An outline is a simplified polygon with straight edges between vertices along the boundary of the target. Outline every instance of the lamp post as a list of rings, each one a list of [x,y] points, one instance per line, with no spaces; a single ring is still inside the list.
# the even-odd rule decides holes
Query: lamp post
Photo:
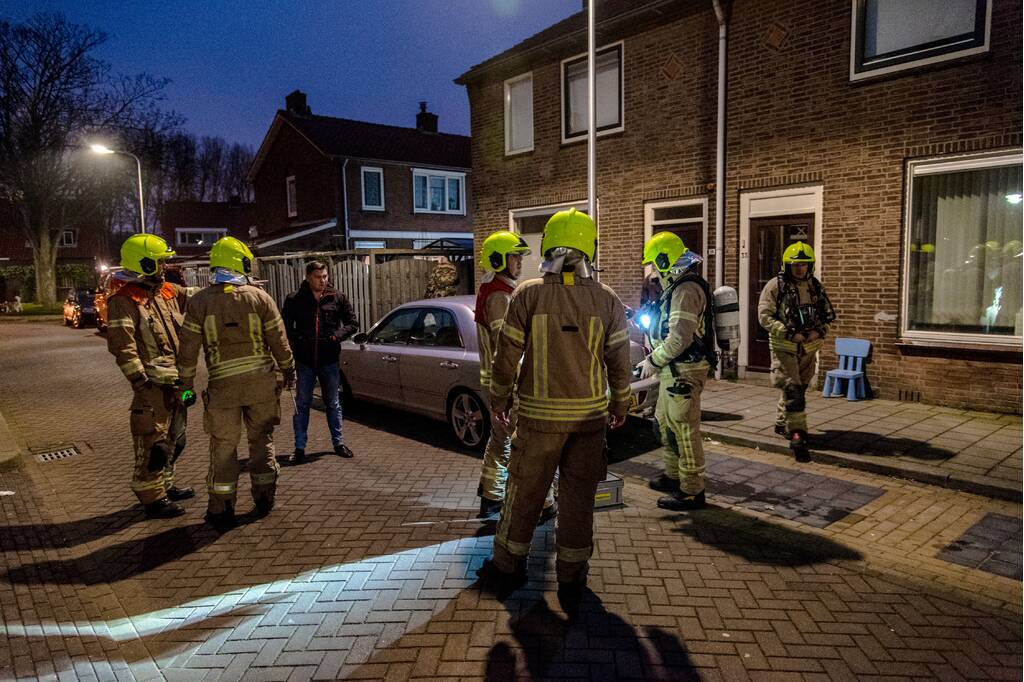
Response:
[[[142,178],[141,161],[135,154],[125,151],[111,149],[103,145],[97,144],[93,144],[89,146],[93,152],[101,155],[118,154],[129,156],[135,160],[137,168],[137,182],[139,209],[140,231],[146,233],[145,221],[144,200]]]

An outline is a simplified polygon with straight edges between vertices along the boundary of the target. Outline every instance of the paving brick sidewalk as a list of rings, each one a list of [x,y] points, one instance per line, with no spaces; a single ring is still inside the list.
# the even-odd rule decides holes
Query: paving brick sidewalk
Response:
[[[824,399],[819,391],[809,391],[807,404],[808,422],[815,461],[842,465],[1019,502],[1022,489],[1022,417],[885,400],[848,401],[844,398]],[[779,392],[767,386],[710,380],[702,396],[703,434],[716,440],[779,452],[787,452],[787,441],[773,432]]]

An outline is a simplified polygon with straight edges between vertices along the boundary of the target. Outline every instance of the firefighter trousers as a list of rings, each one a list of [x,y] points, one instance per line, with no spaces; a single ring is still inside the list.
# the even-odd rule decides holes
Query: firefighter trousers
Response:
[[[135,459],[131,488],[142,504],[148,504],[159,500],[166,496],[166,489],[173,485],[175,463],[186,445],[186,411],[177,400],[175,389],[150,383],[145,387],[135,391],[130,410],[130,431],[132,436]]]
[[[507,428],[502,425],[492,423],[492,429],[484,452],[479,485],[479,496],[494,501],[503,501],[505,498],[511,449],[511,439],[517,423],[515,406],[510,413],[510,422]],[[554,504],[558,480],[558,471],[544,501],[544,509],[549,508]]]
[[[246,429],[249,451],[248,471],[250,475],[252,498],[256,501],[263,499],[273,503],[279,469],[275,456],[273,440],[274,427],[280,423],[280,402],[276,399],[241,406],[219,407],[208,402],[205,409],[204,424],[210,438],[210,465],[207,480],[209,497],[208,510],[211,514],[225,512],[227,502],[235,509],[239,468],[237,448],[241,435],[243,420]]]
[[[514,572],[525,566],[534,532],[547,494],[550,490],[556,469],[560,469],[559,492],[559,509],[556,523],[557,577],[560,582],[573,582],[585,579],[593,546],[593,510],[597,485],[607,474],[604,428],[580,432],[552,433],[537,431],[520,423],[512,439],[508,484],[504,506],[496,530],[494,546],[494,563],[501,571]]]
[[[666,476],[679,481],[680,490],[687,495],[695,495],[705,490],[705,458],[700,430],[701,408],[701,394],[708,375],[709,365],[705,362],[691,364],[677,363],[675,374],[670,366],[663,369],[660,374],[659,395],[655,415],[663,448],[663,458]]]
[[[816,368],[817,353],[793,353],[772,349],[771,354],[771,375],[772,385],[781,390],[778,406],[776,424],[786,427],[788,432],[807,431],[806,406],[806,391]]]

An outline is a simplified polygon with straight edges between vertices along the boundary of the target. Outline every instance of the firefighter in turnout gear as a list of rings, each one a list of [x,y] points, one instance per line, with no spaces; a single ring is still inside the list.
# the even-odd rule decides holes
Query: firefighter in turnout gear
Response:
[[[514,398],[518,398],[518,424],[513,436],[505,501],[496,530],[493,558],[486,561],[478,572],[484,584],[495,590],[501,599],[526,582],[526,563],[533,532],[555,474],[559,470],[559,509],[556,528],[558,596],[563,608],[571,617],[579,610],[593,547],[593,510],[596,487],[606,474],[605,429],[610,417],[613,429],[624,424],[630,397],[629,339],[624,307],[611,289],[595,281],[592,262],[596,249],[596,227],[588,215],[572,209],[554,214],[546,225],[542,239],[543,277],[522,282],[513,294],[498,339],[490,382],[493,421],[508,424]]]
[[[768,332],[771,357],[771,377],[773,386],[781,390],[775,429],[778,434],[788,436],[796,460],[802,462],[810,461],[807,439],[807,425],[805,409],[805,396],[808,385],[815,372],[816,358],[830,325],[835,319],[834,310],[819,280],[812,275],[816,256],[810,245],[799,241],[788,246],[783,253],[782,269],[778,275],[767,283],[760,295],[758,307],[759,324]]]
[[[190,299],[183,326],[178,371],[185,389],[193,389],[200,346],[204,351],[209,378],[207,390],[203,392],[204,427],[210,437],[210,464],[207,481],[209,496],[207,519],[216,529],[225,530],[235,525],[235,507],[239,467],[236,450],[244,421],[248,439],[251,488],[258,516],[266,515],[273,508],[279,467],[274,455],[273,432],[280,419],[280,386],[275,367],[284,373],[284,388],[291,389],[295,380],[294,360],[286,338],[284,324],[273,299],[251,281],[253,254],[244,243],[232,237],[224,237],[214,244],[211,253],[212,284]]]
[[[652,352],[637,368],[641,378],[657,376],[659,380],[659,394],[655,415],[662,441],[665,472],[649,481],[650,488],[668,493],[657,501],[658,507],[678,511],[698,509],[705,506],[705,461],[700,430],[701,394],[706,381],[717,362],[713,314],[713,302],[707,282],[696,272],[703,260],[698,254],[689,250],[678,236],[668,231],[653,236],[645,245],[643,265],[652,264],[662,288],[648,331]]]
[[[164,260],[175,254],[161,237],[150,234],[136,234],[126,239],[121,249],[121,270],[113,276],[124,283],[108,301],[108,349],[115,356],[118,366],[131,384],[134,393],[131,405],[130,426],[135,456],[134,471],[131,487],[150,518],[168,518],[183,514],[185,510],[176,501],[194,496],[191,488],[179,488],[173,485],[174,466],[186,443],[186,409],[177,401],[175,388],[178,378],[175,362],[179,347],[179,335],[189,290],[163,280]]]
[[[508,231],[496,231],[483,242],[480,264],[485,271],[477,297],[474,319],[477,325],[480,360],[480,386],[485,390],[490,389],[491,370],[493,355],[511,296],[522,269],[522,257],[530,254],[530,249],[521,236]],[[514,404],[507,424],[492,422],[491,432],[484,452],[478,494],[481,498],[479,517],[493,520],[500,511],[504,501],[512,434],[516,424],[516,412]],[[546,498],[541,523],[555,514],[554,485]]]

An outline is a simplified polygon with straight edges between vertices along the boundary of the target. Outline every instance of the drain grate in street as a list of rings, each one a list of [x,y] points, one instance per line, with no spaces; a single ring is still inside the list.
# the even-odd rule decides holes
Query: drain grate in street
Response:
[[[937,555],[940,560],[980,570],[997,575],[1020,580],[1024,574],[1022,563],[1022,522],[1020,518],[993,513],[988,513],[956,540],[946,547]]]
[[[72,447],[49,451],[50,452],[39,453],[35,455],[35,459],[42,463],[46,463],[65,459],[76,456],[81,454],[77,448],[72,446]]]
[[[823,528],[845,517],[883,494],[885,490],[875,487],[855,484],[839,479],[805,472],[798,469],[784,468],[728,456],[709,453],[707,457],[707,491],[710,497],[723,500],[735,505],[786,518],[818,528]],[[646,478],[661,473],[663,467],[637,462],[620,462],[612,467],[616,473],[640,476]]]

